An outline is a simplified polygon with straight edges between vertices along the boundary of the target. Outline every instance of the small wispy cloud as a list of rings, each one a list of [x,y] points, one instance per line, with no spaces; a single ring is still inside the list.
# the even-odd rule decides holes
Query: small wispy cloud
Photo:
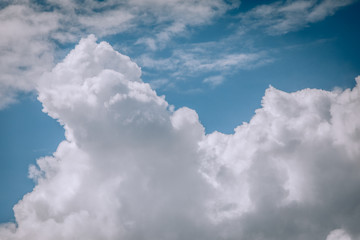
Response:
[[[342,7],[349,5],[355,2],[355,0],[344,0],[340,1],[336,0],[301,0],[299,1],[279,1],[269,4],[259,5],[245,13],[241,13],[239,16],[242,20],[243,26],[249,29],[260,28],[264,28],[267,33],[271,35],[280,35],[303,28],[308,26],[308,24],[320,21],[332,15]]]
[[[174,83],[169,81],[168,79],[156,79],[149,82],[149,83],[153,89],[158,89],[160,88],[165,89],[172,88],[174,87]]]
[[[222,84],[224,81],[225,80],[223,76],[219,75],[218,76],[214,76],[208,77],[203,80],[203,82],[208,84],[213,87],[215,87]]]

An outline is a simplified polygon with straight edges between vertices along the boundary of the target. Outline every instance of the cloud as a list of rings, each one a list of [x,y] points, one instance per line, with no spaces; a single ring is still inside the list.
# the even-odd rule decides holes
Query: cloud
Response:
[[[232,49],[219,44],[203,43],[205,44],[198,44],[195,46],[187,46],[183,48],[190,48],[187,50],[178,49],[174,50],[171,56],[167,58],[157,58],[150,54],[144,53],[135,60],[142,68],[146,74],[147,73],[156,70],[157,72],[151,75],[162,74],[168,74],[175,80],[198,76],[205,73],[210,73],[216,75],[229,75],[240,70],[247,70],[256,68],[268,64],[273,61],[265,51],[245,53],[237,52],[229,53]],[[210,80],[206,80],[208,83]]]
[[[184,63],[184,65],[194,72],[197,71],[204,71],[215,70],[219,71],[224,70],[229,70],[230,68],[245,69],[253,68],[260,65],[264,64],[269,61],[272,61],[267,58],[265,53],[261,52],[257,53],[237,53],[229,54],[225,53],[220,55],[217,59],[206,58],[202,57],[195,53],[187,53],[181,51],[177,53],[179,57]]]
[[[342,229],[338,229],[331,231],[331,233],[327,236],[326,240],[351,240],[351,239],[347,233]]]
[[[69,55],[41,78],[37,90],[45,112],[60,122],[65,128],[66,140],[61,143],[54,154],[37,160],[37,166],[30,167],[29,175],[38,183],[33,191],[25,196],[14,208],[16,223],[3,224],[0,228],[0,239],[14,240],[125,239],[329,239],[359,239],[360,199],[359,184],[360,134],[360,77],[353,89],[330,91],[307,89],[289,94],[269,86],[262,101],[262,108],[257,110],[250,122],[238,126],[233,134],[214,133],[206,135],[196,112],[188,108],[181,108],[176,111],[146,83],[142,82],[140,68],[126,56],[117,52],[106,42],[97,43],[94,35],[82,40]]]
[[[204,79],[203,82],[209,84],[213,87],[215,87],[223,83],[225,79],[224,78],[223,76],[219,75],[217,76],[212,76]]]
[[[45,71],[51,69],[53,60],[53,46],[48,40],[48,35],[58,27],[58,16],[46,12],[38,13],[31,9],[22,5],[12,5],[0,10],[0,30],[1,34],[0,43],[0,90],[0,108],[7,106],[9,103],[14,102],[17,91],[29,91],[33,89],[37,78]]]
[[[82,37],[92,34],[102,37],[113,37],[117,34],[124,34],[126,43],[118,43],[126,45],[133,56],[140,60],[139,64],[148,67],[154,65],[158,68],[174,71],[171,76],[155,76],[155,78],[177,78],[181,75],[185,77],[187,73],[195,73],[199,70],[213,75],[223,75],[225,71],[240,69],[251,69],[273,61],[266,54],[270,51],[258,50],[252,46],[253,37],[248,37],[246,29],[263,28],[270,34],[282,34],[302,28],[311,23],[319,21],[333,14],[340,8],[351,4],[353,0],[337,1],[332,0],[314,1],[296,1],[276,2],[272,4],[258,6],[247,12],[240,15],[241,21],[235,20],[225,13],[240,7],[240,1],[207,0],[170,1],[160,0],[146,1],[142,0],[126,1],[96,1],[88,0],[80,1],[74,0],[56,1],[52,0],[44,1],[20,1],[5,1],[1,4],[0,15],[0,29],[1,33],[0,46],[0,89],[0,110],[15,101],[19,92],[28,92],[34,90],[38,80],[45,71],[50,71],[59,60],[62,51],[67,51],[64,47],[71,46]],[[194,51],[185,47],[193,47],[197,44],[178,44],[182,49],[177,48],[167,49],[172,58],[159,58],[159,52],[167,48],[179,36],[188,38],[190,34],[201,26],[210,25],[220,18],[229,20],[228,29],[232,33],[211,43],[199,43]],[[240,26],[237,33],[234,29],[235,23]],[[214,48],[199,47],[200,44],[211,46]],[[143,52],[145,56],[138,56]],[[202,52],[196,52],[199,48]]]
[[[150,86],[140,80],[140,68],[127,57],[116,52],[105,42],[96,45],[94,36],[80,41],[79,45],[40,82],[38,87],[39,99],[43,104],[45,112],[59,120],[66,130],[66,141],[61,143],[53,157],[38,159],[38,169],[31,167],[30,175],[37,180],[38,184],[32,193],[28,194],[15,208],[18,227],[14,233],[13,226],[7,225],[0,230],[0,239],[72,239],[76,238],[101,239],[177,238],[180,233],[185,238],[192,238],[202,233],[207,226],[203,202],[211,192],[206,182],[198,172],[197,141],[201,140],[204,130],[199,122],[195,111],[184,108],[173,113],[168,109],[168,105],[164,98],[157,96]]]
[[[271,35],[278,35],[285,34],[292,31],[295,31],[308,26],[308,24],[320,21],[333,14],[342,7],[347,6],[355,2],[354,0],[346,0],[342,1],[330,0],[301,0],[299,1],[279,1],[269,4],[260,5],[243,14],[240,14],[244,26],[249,25],[245,28],[264,28],[267,33]]]
[[[59,61],[56,57],[59,49],[67,44],[77,42],[80,38],[89,34],[95,34],[102,37],[126,32],[133,37],[133,42],[150,44],[154,49],[165,46],[171,39],[179,34],[186,32],[187,27],[209,24],[212,19],[223,14],[238,4],[229,4],[221,0],[201,1],[181,1],[177,0],[171,1],[164,1],[160,0],[146,1],[139,0],[133,1],[94,1],[90,0],[80,1],[73,0],[57,1],[50,0],[48,1],[19,1],[11,2],[7,1],[2,4],[0,11],[0,30],[1,34],[0,45],[0,59],[1,63],[0,70],[0,88],[4,90],[0,91],[0,109],[15,101],[17,93],[23,91],[33,91],[43,72],[48,71]]]
[[[156,35],[154,36],[140,38],[137,42],[138,43],[146,44],[151,50],[155,50],[159,48],[164,48],[164,46],[172,37],[185,32],[187,27],[192,26],[197,26],[211,23],[214,18],[222,16],[227,11],[239,7],[241,1],[230,1],[226,3],[223,1],[214,0],[208,1],[196,1],[192,0],[188,1],[183,1],[176,0],[172,1],[156,1],[148,5],[149,8],[154,9],[154,11],[159,16],[162,21],[166,20],[172,23],[164,28],[155,28]],[[142,3],[147,1],[138,1]],[[171,11],[171,14],[166,12]]]
[[[155,80],[154,80],[149,83],[153,89],[157,89],[167,87],[174,87],[174,86],[171,82],[170,84],[168,79],[157,79]]]
[[[238,54],[231,54],[227,55],[220,59],[214,60],[216,61],[199,62],[199,64],[195,64],[194,68],[198,67],[201,69],[208,69],[206,70],[215,69],[227,69],[231,67],[235,66],[238,68],[250,68],[255,66],[256,64],[254,63],[259,63],[258,65],[262,64],[261,60],[262,54],[252,54],[254,53],[246,54],[240,53]]]

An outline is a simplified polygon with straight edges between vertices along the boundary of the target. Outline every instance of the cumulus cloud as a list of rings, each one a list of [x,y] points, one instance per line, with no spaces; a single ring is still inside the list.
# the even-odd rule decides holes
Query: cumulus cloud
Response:
[[[158,97],[151,87],[140,80],[140,68],[127,57],[116,52],[105,42],[96,45],[94,36],[82,40],[70,54],[49,73],[45,75],[38,87],[39,99],[43,104],[44,111],[64,125],[66,132],[66,140],[60,144],[53,157],[38,159],[38,168],[32,167],[30,174],[38,183],[33,192],[28,195],[14,208],[18,226],[16,231],[13,225],[6,225],[1,230],[0,239],[120,239],[150,239],[193,238],[208,231],[204,202],[212,190],[198,172],[200,162],[197,151],[197,142],[201,140],[204,130],[199,122],[195,111],[185,108],[172,113],[163,97]]]
[[[360,110],[354,105],[359,103],[359,84],[352,90],[348,89],[343,92],[330,92],[312,89],[307,89],[293,93],[286,93],[271,87],[267,90],[262,102],[262,108],[258,110],[250,122],[237,127],[233,135],[214,133],[206,136],[201,145],[207,155],[204,171],[215,187],[224,192],[214,204],[216,220],[222,222],[232,234],[238,233],[246,239],[324,239],[331,230],[343,227],[354,236],[359,236],[358,220],[359,216],[359,193],[357,189],[360,179],[357,173],[359,169],[359,133],[360,125],[359,118]]]
[[[38,183],[33,191],[25,196],[14,208],[16,224],[10,223],[0,226],[0,239],[8,240],[131,239],[299,239],[358,239],[360,235],[358,224],[360,217],[359,165],[360,153],[360,77],[353,89],[330,91],[307,89],[289,94],[269,86],[262,101],[262,108],[257,110],[250,122],[238,126],[233,134],[214,133],[206,135],[195,111],[188,108],[173,110],[162,96],[158,96],[149,85],[141,81],[141,69],[126,56],[117,52],[106,42],[96,43],[95,36],[89,36],[78,44],[65,59],[44,76],[38,84],[37,90],[45,112],[60,122],[65,128],[66,140],[61,143],[54,154],[37,160],[37,166],[30,167],[29,175]]]
[[[245,24],[250,28],[256,28],[260,27],[264,28],[267,33],[271,35],[280,35],[306,27],[308,24],[320,21],[333,14],[342,7],[349,5],[355,2],[354,0],[344,0],[340,1],[334,0],[301,0],[299,1],[279,1],[269,4],[260,5],[241,15],[241,17]]]

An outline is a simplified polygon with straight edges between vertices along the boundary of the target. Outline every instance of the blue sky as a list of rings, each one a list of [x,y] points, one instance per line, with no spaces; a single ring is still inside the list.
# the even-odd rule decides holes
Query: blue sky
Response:
[[[64,130],[57,121],[41,111],[42,105],[37,99],[37,80],[65,57],[81,38],[94,34],[99,41],[106,41],[117,51],[130,57],[142,70],[142,80],[151,85],[158,95],[164,95],[167,102],[177,109],[185,106],[195,110],[207,134],[216,131],[232,135],[235,128],[244,122],[249,122],[261,104],[265,91],[270,85],[287,93],[309,88],[328,90],[354,88],[356,78],[360,73],[359,21],[360,2],[353,0],[336,1],[332,0],[286,1],[204,1],[198,4],[193,1],[171,2],[156,1],[152,7],[142,1],[121,4],[117,1],[68,1],[61,3],[51,1],[19,1],[17,5],[4,1],[0,8],[0,32],[4,36],[0,43],[0,51],[6,53],[1,57],[0,88],[0,126],[1,130],[0,141],[0,222],[14,221],[12,208],[26,193],[31,192],[35,184],[28,176],[28,168],[38,158],[52,154],[64,138]]]

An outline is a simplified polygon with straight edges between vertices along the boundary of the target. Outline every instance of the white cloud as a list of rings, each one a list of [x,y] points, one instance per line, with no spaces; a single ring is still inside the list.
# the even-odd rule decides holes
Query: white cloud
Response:
[[[223,83],[225,79],[224,78],[223,76],[219,75],[217,76],[212,76],[204,79],[203,82],[209,84],[213,87],[215,87]]]
[[[27,7],[20,5],[13,5],[0,10],[0,30],[1,34],[0,43],[0,90],[0,108],[4,107],[9,103],[14,102],[17,90],[27,91],[32,90],[36,81],[40,74],[52,67],[53,57],[53,46],[48,40],[48,35],[58,27],[58,15],[44,12],[39,14]]]
[[[135,1],[135,5],[140,3],[149,8],[160,17],[155,22],[162,23],[158,20],[171,22],[172,23],[164,28],[155,28],[155,36],[140,38],[137,43],[142,43],[147,45],[151,50],[155,50],[159,48],[163,48],[164,46],[172,37],[184,32],[188,26],[197,26],[211,23],[214,18],[222,15],[228,10],[239,7],[240,1],[236,1],[225,3],[224,1],[212,0],[206,0],[198,1],[194,0],[184,1],[177,0],[169,1],[156,1],[146,4],[147,1],[139,1]]]
[[[157,79],[155,80],[154,80],[149,83],[153,89],[172,87],[174,87],[174,86],[171,82],[170,84],[168,79]]]
[[[0,231],[0,239],[84,239],[137,239],[142,238],[153,239],[157,238],[168,239],[181,235],[186,238],[202,233],[207,225],[202,203],[210,193],[210,189],[197,170],[199,163],[197,155],[196,142],[202,139],[204,130],[198,121],[196,113],[192,110],[183,108],[172,115],[165,100],[157,96],[150,86],[140,81],[140,69],[127,57],[116,52],[106,43],[96,44],[93,36],[83,40],[70,54],[49,73],[45,75],[38,88],[39,98],[48,114],[61,122],[66,130],[66,141],[62,142],[53,157],[49,157],[38,160],[39,171],[31,170],[31,175],[36,177],[38,184],[32,193],[28,194],[15,208],[18,230],[12,235],[11,227],[5,226]]]
[[[324,0],[314,7],[307,17],[308,22],[316,22],[322,20],[327,17],[333,15],[340,8],[351,4],[355,2],[354,0],[344,0],[340,1],[334,0]]]
[[[329,235],[327,236],[326,240],[351,240],[351,236],[350,238],[349,235],[342,229],[338,229],[331,231]]]
[[[262,54],[260,53],[250,53],[248,54],[240,53],[238,54],[232,54],[226,55],[222,58],[215,60],[200,61],[199,64],[194,64],[193,68],[207,69],[205,70],[216,69],[227,69],[234,66],[238,68],[243,68],[243,69],[255,67],[257,64],[260,65],[263,63]]]
[[[62,123],[66,131],[66,140],[61,143],[54,155],[39,159],[37,169],[31,166],[30,175],[38,182],[33,191],[25,196],[14,208],[17,225],[11,223],[0,226],[0,239],[12,240],[127,239],[318,239],[355,239],[360,236],[360,231],[358,227],[360,199],[359,185],[360,133],[360,77],[355,88],[332,92],[310,89],[287,94],[270,86],[263,99],[262,105],[250,122],[237,127],[234,134],[228,135],[216,132],[206,135],[195,111],[187,108],[182,108],[173,112],[163,97],[158,97],[148,84],[142,82],[140,68],[127,57],[113,50],[111,46],[104,42],[96,44],[94,36],[82,40],[70,54],[50,72],[44,75],[37,88],[45,112]]]
[[[161,50],[169,46],[169,42],[178,36],[187,37],[190,28],[210,24],[230,10],[239,7],[240,1],[206,0],[175,0],[169,1],[161,0],[143,1],[145,0],[123,1],[110,0],[108,1],[76,0],[56,1],[52,0],[40,2],[20,0],[18,1],[5,1],[0,10],[0,59],[1,63],[0,70],[0,109],[15,101],[19,91],[33,91],[42,73],[52,68],[59,59],[54,59],[58,54],[59,46],[77,42],[80,38],[89,34],[95,34],[102,37],[111,36],[115,34],[124,33],[131,36],[131,44],[135,45],[133,49],[141,48],[140,44],[144,44],[151,50]],[[150,54],[145,54],[144,64],[155,65],[151,61],[161,62],[161,69],[175,70],[172,77],[176,78],[184,73],[194,73],[199,69],[204,72],[251,68],[268,63],[271,59],[267,57],[265,52],[240,50],[239,42],[246,42],[235,33],[216,42],[222,42],[217,48],[216,55],[211,55],[216,51],[199,53],[185,50],[175,51],[171,59],[159,59],[151,60]],[[339,1],[331,0],[321,1],[294,1],[278,2],[268,5],[261,5],[242,15],[241,28],[264,27],[269,34],[281,34],[301,28],[310,23],[319,21],[335,13],[339,8],[352,4],[352,0]],[[234,52],[231,46],[235,42],[238,49]],[[229,44],[225,49],[231,51],[223,52],[222,46]]]
[[[248,28],[254,28],[263,27],[268,34],[273,35],[280,35],[306,27],[310,23],[318,22],[333,14],[342,7],[349,5],[355,2],[354,0],[345,0],[341,1],[333,0],[302,0],[298,1],[278,1],[274,3],[261,5],[257,6],[246,13],[240,15],[243,21],[243,24]]]
[[[56,43],[66,44],[78,41],[80,37],[91,33],[102,37],[125,32],[132,33],[135,37],[140,38],[137,43],[143,42],[150,45],[154,49],[165,46],[173,37],[186,31],[187,26],[196,26],[210,23],[213,18],[225,13],[229,9],[233,8],[235,4],[229,4],[221,0],[201,1],[194,0],[184,1],[163,1],[159,0],[145,1],[140,0],[134,1],[78,1],[74,0],[60,1],[49,0],[44,2],[26,1],[4,2],[0,12],[0,30],[1,34],[0,45],[0,59],[1,63],[0,70],[0,109],[15,101],[16,94],[20,91],[33,91],[42,72],[50,70],[54,65],[54,58],[57,47]]]
[[[223,49],[226,47],[218,46],[213,46],[211,50],[206,46],[202,46],[194,48],[189,47],[191,50],[175,50],[169,58],[160,58],[152,57],[152,55],[144,54],[135,60],[145,71],[148,69],[153,70],[155,69],[160,72],[169,71],[173,78],[183,78],[191,76],[195,76],[204,73],[212,72],[218,74],[227,74],[241,70],[251,69],[259,67],[269,63],[274,60],[268,57],[266,52],[244,53],[228,53],[229,49]],[[218,76],[216,80],[220,80]],[[210,80],[206,80],[208,83]]]
[[[131,21],[136,17],[124,9],[117,9],[113,10],[106,11],[102,13],[95,13],[91,15],[79,16],[79,23],[87,29],[87,32],[97,33],[98,36],[104,36],[122,32],[129,29],[132,25]]]

